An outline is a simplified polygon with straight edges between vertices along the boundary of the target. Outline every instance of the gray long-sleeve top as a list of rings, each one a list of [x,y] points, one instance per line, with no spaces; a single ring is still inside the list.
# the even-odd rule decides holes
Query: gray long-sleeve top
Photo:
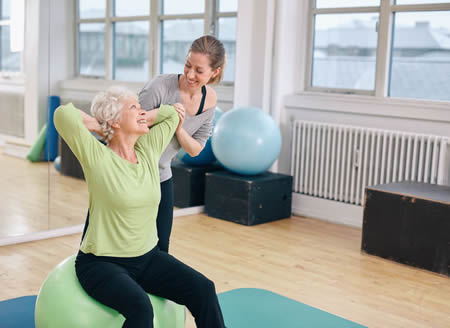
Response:
[[[156,77],[148,82],[139,93],[139,102],[142,108],[146,110],[150,110],[155,108],[159,108],[161,104],[167,104],[172,105],[176,103],[182,103],[178,82],[178,74],[164,74]],[[214,110],[204,110],[200,115],[190,116],[187,112],[183,123],[183,127],[189,135],[190,135],[203,146],[204,146],[212,133],[213,125]],[[171,162],[181,147],[175,135],[163,153],[159,162],[160,182],[166,181],[172,177]]]

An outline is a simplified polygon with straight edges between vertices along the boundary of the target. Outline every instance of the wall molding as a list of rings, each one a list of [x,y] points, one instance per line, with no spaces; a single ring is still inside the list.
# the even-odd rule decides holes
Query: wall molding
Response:
[[[11,140],[7,140],[3,146],[3,154],[12,156],[17,157],[25,160],[30,150],[31,146],[24,143],[9,141]]]
[[[54,229],[33,233],[21,235],[2,238],[0,240],[0,246],[10,245],[15,244],[28,242],[58,237],[68,235],[79,233],[83,231],[84,225],[76,225],[74,226],[66,227],[62,228]]]
[[[292,193],[292,213],[295,215],[318,219],[324,220],[329,222],[346,225],[359,228],[362,228],[363,208],[362,206],[358,206],[309,196],[296,193]]]
[[[0,246],[10,245],[15,244],[28,242],[58,237],[74,234],[81,233],[84,227],[84,224],[81,224],[68,227],[53,229],[27,234],[0,238]],[[203,213],[204,209],[204,206],[195,206],[197,207],[192,207],[174,210],[174,218],[179,217]]]

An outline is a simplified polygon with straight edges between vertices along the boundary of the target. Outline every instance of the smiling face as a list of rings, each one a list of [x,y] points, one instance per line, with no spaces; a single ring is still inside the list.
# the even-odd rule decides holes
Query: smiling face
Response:
[[[210,79],[214,77],[218,74],[218,70],[213,70],[210,65],[210,61],[208,55],[200,53],[193,52],[189,52],[186,61],[184,68],[185,86],[189,89],[196,89],[200,88],[208,83]]]
[[[128,97],[121,100],[122,106],[120,121],[117,125],[118,128],[120,125],[120,131],[125,134],[132,134],[140,136],[141,135],[147,134],[149,130],[144,110],[142,110],[140,105],[136,99],[132,97]]]

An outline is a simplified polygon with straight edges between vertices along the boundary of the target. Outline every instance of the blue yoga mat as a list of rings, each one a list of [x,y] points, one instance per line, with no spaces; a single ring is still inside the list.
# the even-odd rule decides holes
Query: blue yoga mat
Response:
[[[218,295],[226,326],[232,328],[272,328],[276,327],[283,328],[368,328],[361,325],[329,313],[296,301],[272,292],[262,289],[244,288],[242,289],[237,289],[222,293]]]
[[[35,328],[34,319],[34,313],[36,298],[36,296],[26,296],[3,301],[0,302],[0,327],[5,328]]]
[[[218,295],[227,328],[233,328],[334,328],[367,328],[367,327],[315,308],[263,289],[241,288],[222,293]],[[0,327],[5,328],[34,328],[34,313],[36,296],[26,296],[0,302]]]

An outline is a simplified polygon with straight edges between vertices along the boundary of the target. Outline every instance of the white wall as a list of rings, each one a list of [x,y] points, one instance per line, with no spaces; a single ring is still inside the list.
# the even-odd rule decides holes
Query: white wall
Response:
[[[444,102],[402,100],[377,97],[327,94],[305,92],[306,52],[308,48],[308,9],[309,1],[273,0],[256,1],[239,1],[238,26],[238,54],[236,62],[237,72],[235,87],[235,104],[254,105],[269,109],[267,110],[280,125],[283,138],[282,152],[275,170],[282,173],[290,173],[291,150],[290,145],[291,125],[293,120],[300,119],[362,126],[450,136],[450,103]],[[350,206],[331,201],[295,196],[293,203],[293,209],[295,213],[357,226],[361,226],[362,218],[362,207]],[[275,7],[274,36],[271,41],[271,17],[266,8]],[[269,56],[266,45],[271,42],[274,46],[273,55]],[[264,88],[264,81],[270,80],[270,88]],[[249,23],[243,30],[240,26],[243,21]],[[267,74],[267,66],[271,66],[271,73]]]
[[[25,32],[24,63],[25,85],[25,97],[24,101],[25,109],[25,141],[31,145],[38,135],[39,128],[46,122],[46,97],[49,93],[49,77],[48,73],[49,61],[49,45],[48,41],[49,25],[48,23],[50,18],[48,7],[48,3],[44,0],[34,1],[26,0]]]

